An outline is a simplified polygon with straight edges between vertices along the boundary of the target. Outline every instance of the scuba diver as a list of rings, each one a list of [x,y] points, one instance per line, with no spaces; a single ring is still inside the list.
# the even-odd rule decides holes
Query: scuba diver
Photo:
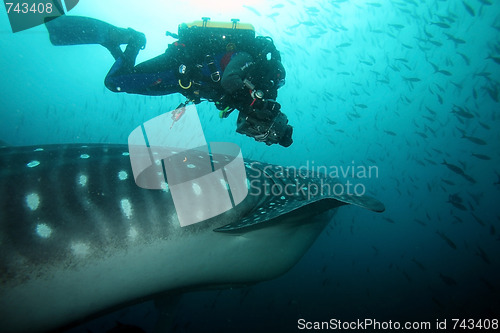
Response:
[[[189,24],[179,24],[178,34],[167,32],[167,36],[175,37],[177,41],[169,45],[165,53],[137,65],[135,64],[137,55],[146,45],[145,35],[130,28],[120,28],[92,18],[65,15],[55,18],[47,18],[45,22],[53,45],[100,44],[108,49],[115,58],[115,62],[105,78],[105,85],[110,91],[149,95],[164,95],[180,93],[188,99],[178,107],[193,103],[198,104],[204,99],[215,103],[221,118],[226,118],[234,109],[239,111],[236,131],[268,145],[277,144],[287,147],[291,145],[293,129],[276,99],[278,90],[285,82],[286,73],[281,61],[280,54],[270,37],[256,36],[252,25],[239,23],[237,19],[233,19],[231,23],[209,22],[209,17]],[[124,52],[119,46],[127,43]]]

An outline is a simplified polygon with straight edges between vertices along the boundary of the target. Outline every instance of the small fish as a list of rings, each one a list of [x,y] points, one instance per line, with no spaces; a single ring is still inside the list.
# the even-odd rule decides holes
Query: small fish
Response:
[[[395,28],[399,30],[403,29],[405,26],[400,24],[388,24],[389,26]]]
[[[436,231],[436,232],[451,248],[456,250],[457,248],[457,247],[453,241],[449,238],[442,232]]]
[[[443,74],[447,76],[452,76],[452,73],[446,70],[441,70],[441,69],[436,72],[439,73]]]
[[[474,17],[475,16],[475,12],[473,8],[468,4],[464,1],[462,1],[463,4],[466,10],[470,15]]]
[[[450,203],[455,207],[461,210],[466,211],[467,211],[467,209],[460,201],[456,201],[452,199],[447,202]]]
[[[404,63],[408,63],[408,60],[404,58],[396,58],[393,60],[404,62]]]
[[[498,87],[494,86],[492,87],[484,86],[483,88],[487,91],[489,96],[496,102],[498,102],[500,101],[499,96],[499,91]]]
[[[479,224],[484,227],[485,225],[485,223],[478,217],[473,213],[471,213],[472,215]]]
[[[461,117],[470,119],[474,118],[474,115],[470,112],[467,111],[461,107],[455,105],[455,107],[451,112]],[[466,132],[462,132],[463,134]]]
[[[318,13],[321,11],[318,8],[314,7],[306,7],[306,11],[310,13]]]
[[[449,286],[456,285],[457,283],[454,279],[441,273],[439,273],[439,276],[445,284]]]
[[[403,77],[404,80],[410,82],[417,82],[421,81],[421,79],[414,77]]]
[[[443,104],[443,99],[441,95],[440,94],[436,94],[437,97],[440,104]]]
[[[397,134],[395,132],[388,130],[384,130],[385,133],[392,136],[396,136]]]
[[[438,41],[433,40],[429,40],[430,43],[434,45],[439,47],[443,45],[444,44]]]
[[[496,288],[487,280],[483,277],[480,277],[480,280],[490,291],[495,292],[496,290]]]
[[[464,60],[468,66],[469,66],[471,62],[470,61],[469,57],[464,54],[460,52],[457,52],[457,54],[459,54]]]
[[[468,181],[474,184],[477,182],[474,178],[466,174],[461,175]]]
[[[454,182],[444,179],[442,179],[443,182],[449,185],[455,186],[454,185],[456,184]]]
[[[456,46],[459,44],[465,44],[466,42],[465,40],[458,38],[448,33],[445,33],[446,36],[455,43],[455,47]]]
[[[472,153],[472,157],[473,156],[479,159],[484,160],[491,160],[491,157],[487,156],[488,155],[480,154]]]
[[[442,303],[435,297],[434,296],[431,298],[432,300],[439,308],[443,309],[444,307]]]
[[[439,26],[439,27],[447,29],[450,28],[450,25],[446,24],[448,23],[440,22],[431,22],[431,24]]]
[[[426,106],[427,111],[433,115],[437,115],[437,113],[438,112],[434,111],[428,107]]]
[[[308,26],[314,26],[315,24],[314,22],[310,21],[305,21],[300,23],[303,25]]]
[[[465,174],[463,170],[459,167],[453,164],[447,163],[445,159],[441,164],[445,165],[447,167],[452,171],[460,175],[464,175]]]
[[[497,173],[496,172],[498,179],[496,183],[493,184],[496,185],[500,185],[500,175]]]
[[[500,56],[490,56],[492,55],[489,56],[485,59],[492,59],[495,63],[500,64]]]
[[[470,136],[468,136],[464,134],[463,136],[462,134],[462,138],[464,138],[470,141],[475,144],[480,145],[487,145],[487,143],[483,140],[479,138]]]
[[[419,224],[423,226],[427,226],[428,225],[424,222],[420,220],[416,219],[415,218],[415,222],[417,222]]]
[[[437,163],[432,160],[428,159],[429,158],[424,158],[428,163],[433,165],[437,165]]]
[[[271,7],[275,9],[283,8],[285,6],[282,4],[277,4]]]
[[[484,251],[481,247],[477,246],[478,251],[480,251],[475,255],[479,255],[484,262],[488,264],[491,264],[491,262],[490,260]]]
[[[363,104],[355,104],[355,106],[360,108],[365,109],[367,108],[367,105]]]
[[[402,273],[406,279],[410,282],[412,282],[412,280],[408,273],[405,271],[401,270]]]
[[[249,10],[255,14],[255,15],[260,16],[262,15],[254,8],[250,6],[244,5],[241,6]]]
[[[395,224],[395,221],[393,219],[386,217],[382,217],[383,219],[390,223]]]
[[[422,271],[426,271],[426,267],[420,262],[414,258],[413,257],[411,261],[417,265]]]
[[[342,43],[336,46],[337,48],[341,48],[351,46],[352,44],[353,43],[346,42],[344,43]]]

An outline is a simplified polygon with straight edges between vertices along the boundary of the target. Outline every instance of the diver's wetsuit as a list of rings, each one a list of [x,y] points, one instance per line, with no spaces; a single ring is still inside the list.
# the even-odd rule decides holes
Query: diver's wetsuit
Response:
[[[106,87],[114,92],[123,92],[147,95],[166,95],[179,92],[195,103],[199,103],[201,98],[214,102],[217,108],[222,111],[222,117],[226,117],[232,110],[236,109],[240,110],[237,121],[237,132],[250,136],[269,145],[275,142],[287,147],[293,142],[291,138],[293,129],[288,123],[286,116],[280,111],[280,104],[275,101],[278,87],[269,76],[272,71],[253,59],[250,54],[242,51],[238,52],[227,52],[208,56],[201,54],[190,54],[183,44],[177,42],[170,45],[164,54],[135,66],[137,55],[141,47],[130,43],[124,52],[118,56],[116,61],[106,76],[105,83]],[[258,87],[250,89],[247,80]],[[257,88],[262,96],[257,98],[255,94]]]
[[[187,62],[177,45],[171,43],[165,53],[135,66],[135,62],[138,52],[137,48],[128,46],[122,56],[117,59],[105,78],[105,86],[113,92],[123,92],[147,95],[165,95],[175,93],[185,94],[189,98],[188,91],[182,89],[179,83],[180,76],[178,67]],[[192,67],[191,72],[196,71],[195,76],[198,83],[199,97],[214,101],[218,100],[225,95],[225,103],[243,112],[251,105],[252,99],[245,87],[243,81],[251,73],[259,69],[254,65],[252,56],[245,52],[226,52],[228,53],[217,54],[213,57],[217,71],[222,74],[220,81],[214,82],[211,78],[211,72],[205,60],[201,61],[199,65],[185,64]],[[277,95],[277,88],[272,91],[267,91],[268,97],[275,99]]]

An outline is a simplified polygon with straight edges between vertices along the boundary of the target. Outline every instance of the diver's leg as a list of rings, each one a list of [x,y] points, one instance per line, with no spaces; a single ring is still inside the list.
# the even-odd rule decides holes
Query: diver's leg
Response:
[[[45,25],[49,33],[49,37],[52,44],[56,46],[91,44],[99,44],[107,48],[116,60],[124,53],[120,50],[120,45],[129,43],[129,41],[137,35],[136,31],[132,29],[119,28],[103,21],[87,17],[63,15],[59,17],[49,17],[45,18]]]
[[[122,56],[118,58],[106,77],[105,82],[106,87],[112,91],[117,92],[124,92],[149,95],[164,95],[174,93],[179,91],[177,80],[176,69],[177,63],[175,59],[175,55],[169,48],[165,53],[138,65],[134,66],[138,52],[139,52],[141,43],[135,43],[131,42],[127,47]]]

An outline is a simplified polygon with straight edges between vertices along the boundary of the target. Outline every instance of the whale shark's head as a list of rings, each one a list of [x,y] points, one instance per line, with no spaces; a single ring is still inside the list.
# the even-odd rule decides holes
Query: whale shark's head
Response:
[[[172,190],[168,185],[155,190],[142,189],[135,184],[127,147],[120,145],[53,145],[41,147],[0,147],[0,247],[1,251],[0,262],[0,311],[5,331],[50,330],[70,324],[99,312],[136,301],[154,297],[167,291],[249,284],[276,277],[291,268],[307,250],[330,220],[334,208],[347,204],[353,204],[377,211],[383,211],[383,205],[375,199],[314,190],[336,185],[334,180],[306,172],[296,173],[282,167],[254,161],[245,161],[247,196],[233,208],[198,223],[182,227],[172,197]],[[203,195],[203,188],[191,184],[187,198]],[[197,168],[197,163],[180,163],[178,167]],[[215,163],[224,156],[211,156]],[[196,161],[196,155],[188,156],[189,161]],[[199,209],[194,203],[191,210]],[[221,186],[228,185],[221,180]]]

